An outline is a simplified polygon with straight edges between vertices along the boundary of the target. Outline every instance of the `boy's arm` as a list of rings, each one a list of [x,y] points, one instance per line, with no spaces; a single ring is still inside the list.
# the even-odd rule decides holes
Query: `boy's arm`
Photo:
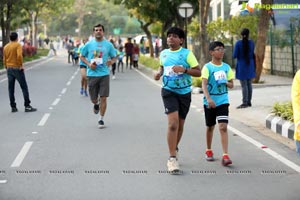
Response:
[[[234,87],[233,78],[234,78],[234,74],[231,68],[229,67],[228,73],[227,76],[228,82],[227,80],[226,86],[231,89]]]
[[[154,80],[159,80],[162,75],[163,75],[163,70],[164,72],[163,67],[164,66],[160,66],[158,69],[158,70],[154,75]]]
[[[202,88],[204,96],[205,96],[208,103],[208,108],[215,108],[216,106],[214,102],[211,98],[208,91],[207,87],[208,79],[204,78],[202,78]]]
[[[174,66],[173,69],[174,72],[178,73],[180,72],[188,74],[195,77],[200,77],[201,75],[201,71],[198,62],[196,58],[192,52],[193,51],[190,51],[187,56],[187,63],[189,64],[190,68],[185,68],[181,66]]]
[[[227,87],[231,89],[234,87],[233,79],[229,80],[228,81],[226,84]]]

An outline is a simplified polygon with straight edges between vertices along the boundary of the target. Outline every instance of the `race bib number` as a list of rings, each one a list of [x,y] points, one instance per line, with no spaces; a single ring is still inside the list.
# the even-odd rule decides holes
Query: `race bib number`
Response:
[[[174,77],[179,75],[183,73],[182,72],[178,73],[176,73],[173,71],[173,67],[175,66],[165,66],[164,69],[165,73],[164,74],[165,76]]]
[[[214,73],[214,77],[217,83],[220,84],[227,83],[227,77],[225,71],[219,71]]]
[[[95,59],[91,59],[91,63],[96,63],[97,66],[100,65],[104,64],[103,63],[103,58],[93,58]]]

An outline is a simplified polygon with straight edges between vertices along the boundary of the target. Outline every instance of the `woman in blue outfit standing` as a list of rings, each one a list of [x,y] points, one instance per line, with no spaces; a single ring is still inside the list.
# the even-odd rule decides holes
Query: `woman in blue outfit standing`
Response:
[[[252,106],[251,102],[252,98],[252,79],[255,78],[255,69],[254,50],[255,46],[253,40],[249,40],[249,36],[250,32],[249,29],[245,28],[241,31],[242,40],[238,40],[235,45],[234,50],[233,57],[237,59],[236,70],[236,78],[240,80],[240,82],[242,89],[242,104],[237,107],[238,109],[243,108],[251,107]]]

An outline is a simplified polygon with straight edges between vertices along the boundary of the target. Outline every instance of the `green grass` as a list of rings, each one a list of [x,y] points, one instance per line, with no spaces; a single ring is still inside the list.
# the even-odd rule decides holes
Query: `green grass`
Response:
[[[145,66],[151,68],[155,70],[157,70],[160,65],[159,62],[159,60],[154,58],[149,57],[142,55],[140,55],[139,62]]]
[[[281,103],[277,102],[273,105],[272,109],[272,113],[286,120],[288,120],[292,122],[293,122],[293,112],[292,105],[291,101],[286,101],[288,102],[283,102]]]
[[[38,59],[43,56],[47,56],[49,51],[49,49],[38,49],[37,52],[37,54],[31,57],[24,57],[23,60],[24,63],[30,61]],[[2,57],[0,60],[0,69],[3,69],[4,68],[3,63]]]

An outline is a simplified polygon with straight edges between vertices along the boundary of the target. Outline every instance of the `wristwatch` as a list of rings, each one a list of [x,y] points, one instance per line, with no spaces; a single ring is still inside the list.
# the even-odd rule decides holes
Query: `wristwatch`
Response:
[[[186,68],[184,72],[185,73],[187,73],[188,69]]]

